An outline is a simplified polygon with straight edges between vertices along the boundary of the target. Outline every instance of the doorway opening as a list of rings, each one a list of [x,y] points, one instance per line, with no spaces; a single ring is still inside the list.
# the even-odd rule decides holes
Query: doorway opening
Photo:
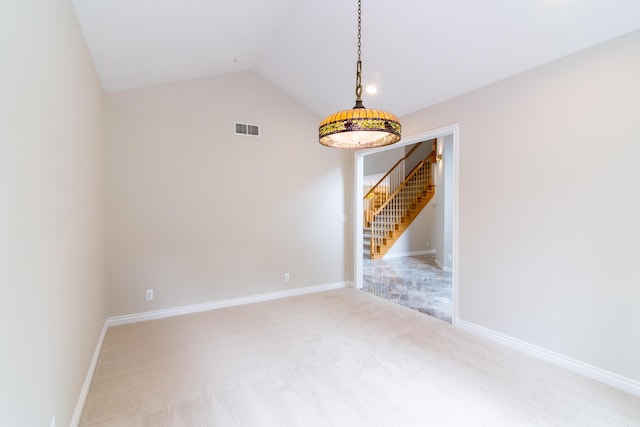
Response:
[[[393,146],[355,152],[354,203],[355,220],[354,225],[354,268],[356,288],[362,289],[450,322],[455,325],[457,317],[458,222],[457,217],[458,195],[458,162],[459,126],[455,124],[405,138]],[[441,156],[433,167],[436,195],[420,215],[398,241],[399,248],[391,251],[381,260],[369,260],[363,249],[365,240],[363,235],[365,227],[363,211],[364,188],[370,184],[365,177],[371,177],[371,165],[380,163],[379,159],[384,158],[386,151],[403,149],[430,139],[437,139],[437,154]],[[420,295],[420,289],[427,289],[430,295]]]

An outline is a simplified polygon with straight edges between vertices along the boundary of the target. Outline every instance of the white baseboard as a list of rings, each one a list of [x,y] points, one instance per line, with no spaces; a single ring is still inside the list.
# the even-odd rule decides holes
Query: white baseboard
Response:
[[[452,268],[450,267],[446,267],[441,264],[438,260],[437,257],[435,261],[435,262],[438,267],[445,272],[452,272]]]
[[[386,255],[382,258],[385,259],[396,258],[423,255],[434,254],[436,253],[435,249],[431,249],[427,250],[425,250],[406,252],[390,253],[384,254]]]
[[[499,343],[532,356],[546,361],[572,371],[622,390],[640,397],[640,382],[625,377],[580,361],[526,342],[511,337],[463,320],[457,319],[455,326],[459,328]]]
[[[108,326],[114,326],[169,317],[200,312],[266,301],[300,295],[349,287],[351,282],[337,282],[328,284],[312,286],[260,294],[237,298],[210,302],[192,305],[159,310],[128,315],[111,317],[107,319]]]
[[[82,388],[77,402],[75,408],[70,425],[72,427],[77,427],[79,424],[88,394],[95,371],[106,334],[108,328],[107,321],[105,320],[95,348],[93,356]]]

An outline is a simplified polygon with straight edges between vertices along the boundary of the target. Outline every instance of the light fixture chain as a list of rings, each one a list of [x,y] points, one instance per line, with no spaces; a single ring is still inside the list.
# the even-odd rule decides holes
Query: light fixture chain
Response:
[[[358,47],[357,51],[358,61],[362,60],[361,59],[361,0],[358,0],[358,30],[357,47]]]
[[[356,98],[356,107],[362,107],[362,92],[363,92],[361,80],[362,65],[361,60],[361,0],[358,0],[358,27],[357,50],[357,54],[358,58],[357,61],[356,84],[356,92],[355,90]]]

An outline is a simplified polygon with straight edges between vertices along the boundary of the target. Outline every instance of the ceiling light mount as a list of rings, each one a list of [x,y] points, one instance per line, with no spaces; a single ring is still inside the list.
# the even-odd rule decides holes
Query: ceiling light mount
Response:
[[[368,109],[364,107],[362,99],[362,90],[361,31],[361,0],[358,0],[358,25],[356,81],[356,99],[355,106],[351,109],[338,112],[326,117],[321,123],[319,129],[319,142],[326,146],[340,148],[358,149],[363,148],[370,148],[388,145],[398,142],[401,137],[401,126],[398,118],[394,115],[385,111]]]

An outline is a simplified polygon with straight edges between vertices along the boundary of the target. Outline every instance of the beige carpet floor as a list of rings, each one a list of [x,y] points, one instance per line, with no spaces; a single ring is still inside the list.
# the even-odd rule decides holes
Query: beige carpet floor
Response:
[[[458,330],[444,322],[352,288],[109,328],[80,424],[84,426],[472,426],[640,426],[640,398]]]

